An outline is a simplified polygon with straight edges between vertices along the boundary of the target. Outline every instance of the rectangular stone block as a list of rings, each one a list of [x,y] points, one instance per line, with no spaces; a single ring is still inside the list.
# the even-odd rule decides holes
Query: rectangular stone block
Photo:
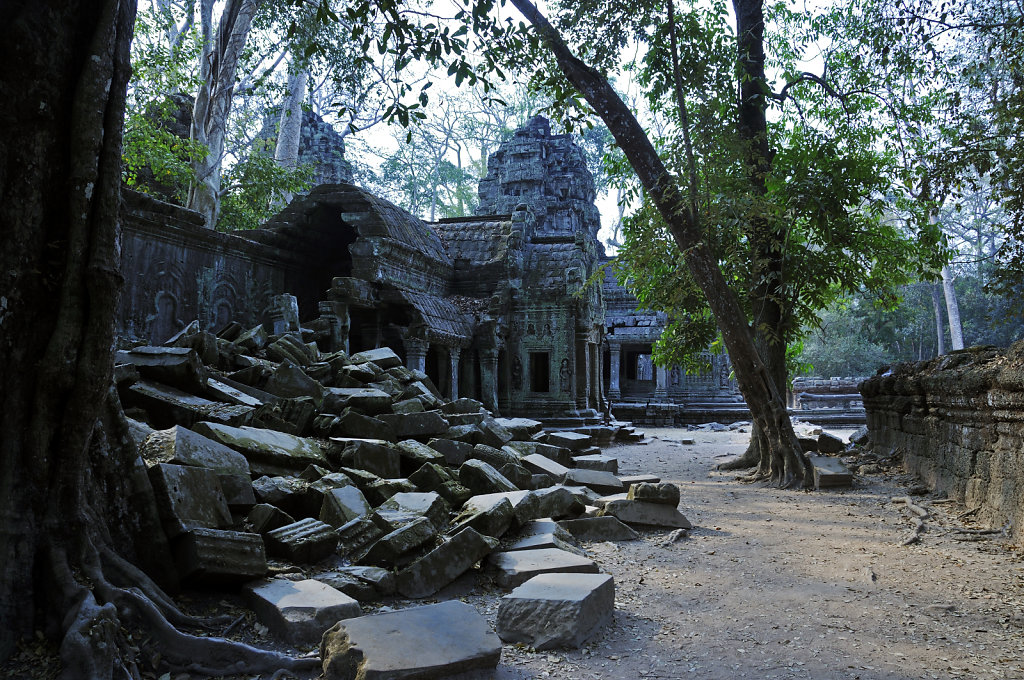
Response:
[[[173,551],[178,572],[183,581],[198,585],[222,585],[242,582],[262,577],[268,572],[263,539],[257,534],[233,531],[196,528],[178,537],[173,544]]]
[[[526,644],[539,651],[558,648],[578,648],[600,628],[611,620],[614,610],[614,584],[612,576],[605,574],[575,574],[551,573],[535,576],[501,599],[498,612],[496,626],[499,637],[505,642]]]
[[[495,571],[495,582],[504,587],[514,587],[540,574],[560,572],[567,573],[598,573],[599,569],[595,562],[585,557],[554,548],[495,553],[488,557],[488,566]]]
[[[335,552],[338,544],[339,536],[331,526],[316,519],[307,518],[269,532],[264,536],[268,554],[298,563],[309,563],[316,562]]]
[[[481,534],[470,527],[466,527],[436,548],[397,573],[397,584],[399,592],[405,597],[420,598],[433,595],[470,569],[497,546],[497,541]]]
[[[278,578],[247,583],[242,591],[247,604],[256,615],[257,619],[278,637],[294,645],[309,646],[318,644],[327,630],[341,620],[361,616],[359,602],[330,586],[317,580],[307,579],[296,581]]]
[[[231,524],[231,514],[217,474],[209,469],[162,463],[149,468],[149,476],[164,529],[170,539],[192,528],[224,528]]]

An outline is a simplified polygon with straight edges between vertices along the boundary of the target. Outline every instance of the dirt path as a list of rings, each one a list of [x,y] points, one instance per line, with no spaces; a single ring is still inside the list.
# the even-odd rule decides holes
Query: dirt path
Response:
[[[852,489],[816,492],[783,491],[737,482],[735,474],[714,472],[714,464],[743,450],[750,435],[734,432],[714,433],[648,428],[652,443],[608,449],[619,458],[621,474],[651,473],[682,485],[681,509],[695,526],[688,539],[664,545],[668,531],[644,531],[641,541],[585,545],[617,585],[615,621],[581,650],[543,654],[506,646],[496,678],[806,678],[821,679],[1024,678],[1024,552],[1001,539],[967,542],[952,529],[971,526],[958,518],[965,508],[918,498],[933,514],[920,544],[900,547],[911,526],[908,513],[890,499],[906,494],[912,480],[904,475],[858,476]],[[493,620],[499,595],[480,585],[465,597]],[[693,445],[674,443],[684,437],[696,439]]]

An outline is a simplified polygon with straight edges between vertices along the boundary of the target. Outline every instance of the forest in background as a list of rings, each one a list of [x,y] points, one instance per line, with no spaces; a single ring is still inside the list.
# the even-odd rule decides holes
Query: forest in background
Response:
[[[889,362],[923,360],[965,345],[1006,345],[1020,338],[1022,323],[1015,231],[1019,226],[1016,180],[1006,168],[1019,151],[1012,133],[1019,75],[1011,64],[1019,48],[1020,9],[996,0],[966,8],[945,2],[892,3],[864,0],[808,13],[782,2],[768,5],[768,73],[776,89],[768,117],[778,184],[792,187],[755,200],[736,182],[736,154],[722,162],[713,155],[734,144],[726,131],[735,108],[732,12],[724,2],[681,6],[678,28],[696,48],[680,55],[698,171],[709,193],[730,196],[729,206],[712,216],[725,231],[751,215],[788,222],[787,248],[807,260],[777,292],[794,316],[783,331],[789,375],[868,375]],[[220,230],[255,228],[311,184],[312,168],[297,161],[299,126],[303,109],[330,123],[346,145],[345,158],[355,182],[428,220],[471,214],[488,155],[535,113],[551,115],[556,129],[574,131],[584,148],[607,214],[604,236],[610,251],[620,253],[619,275],[647,306],[667,311],[674,320],[655,358],[699,371],[698,352],[721,345],[712,318],[685,273],[667,233],[641,197],[635,180],[606,127],[585,116],[559,79],[542,67],[531,78],[493,80],[491,89],[464,86],[478,77],[471,66],[439,72],[376,47],[388,37],[346,31],[346,17],[325,20],[332,3],[280,7],[250,2],[158,0],[139,4],[125,136],[125,180],[128,185],[204,211]],[[679,121],[671,109],[662,35],[639,39],[620,26],[613,50],[588,47],[607,63],[616,62],[609,79],[670,156],[683,157]],[[755,290],[760,275],[741,232],[717,243],[740,289]],[[599,31],[566,8],[560,18],[594,44]],[[864,233],[859,243],[843,235],[845,229]],[[199,188],[211,184],[214,208]],[[191,116],[197,100],[206,119]],[[807,268],[824,270],[814,282]]]

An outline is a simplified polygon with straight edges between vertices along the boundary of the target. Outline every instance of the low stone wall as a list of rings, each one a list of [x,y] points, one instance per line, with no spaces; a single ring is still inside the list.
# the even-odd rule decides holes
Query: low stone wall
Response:
[[[893,365],[884,373],[864,381],[860,386],[874,449],[901,452],[908,471],[920,477],[928,485],[973,509],[978,508],[977,519],[996,528],[1009,524],[1011,535],[1018,540],[1024,537],[1024,343],[1017,343],[1006,351],[987,347],[963,350],[925,362]]]

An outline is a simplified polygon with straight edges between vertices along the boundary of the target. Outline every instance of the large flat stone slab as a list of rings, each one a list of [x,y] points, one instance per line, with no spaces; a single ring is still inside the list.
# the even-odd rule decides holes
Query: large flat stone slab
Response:
[[[614,457],[598,454],[575,456],[573,459],[576,467],[581,469],[598,470],[608,472],[614,474],[618,473],[618,459]]]
[[[214,422],[200,422],[191,429],[204,436],[213,439],[243,454],[248,460],[253,473],[270,475],[300,472],[312,463],[327,467],[328,463],[326,456],[320,446],[315,440],[266,429],[242,426],[236,427]]]
[[[153,425],[159,429],[169,428],[177,424],[190,427],[200,421],[215,421],[232,425],[243,425],[251,421],[255,408],[214,401],[190,394],[174,387],[146,380],[139,380],[121,393],[126,406],[138,406],[146,410]]]
[[[548,475],[557,482],[563,481],[570,472],[569,468],[540,454],[534,453],[522,457],[522,465],[527,469],[533,473]]]
[[[600,512],[600,516],[610,515],[627,524],[674,528],[691,529],[692,525],[687,518],[675,508],[667,505],[626,499],[609,500]]]
[[[577,574],[552,573],[535,576],[501,599],[498,612],[496,626],[499,637],[505,642],[526,644],[540,650],[568,647],[577,648],[612,618],[614,607],[614,583],[611,575],[603,574]]]
[[[259,621],[277,636],[294,645],[314,645],[320,642],[325,631],[341,620],[360,616],[362,612],[356,600],[326,584],[312,579],[293,581],[285,579],[271,579],[248,583],[243,588],[243,594],[248,605],[256,615]]]
[[[244,455],[218,442],[180,426],[175,426],[169,429],[156,431],[149,435],[140,448],[140,453],[148,464],[168,463],[207,468],[219,474],[230,475],[250,475],[250,467]]]
[[[615,494],[625,490],[621,481],[613,474],[607,471],[583,469],[573,469],[566,475],[565,484],[570,485],[586,486],[599,494]]]
[[[634,530],[614,516],[609,515],[597,517],[587,517],[560,521],[558,524],[576,539],[586,541],[611,541],[634,540],[639,538],[639,534]]]
[[[547,433],[547,443],[556,446],[567,448],[573,451],[580,451],[589,447],[592,445],[592,436],[569,431],[554,431]]]
[[[231,524],[231,514],[217,474],[209,469],[161,463],[149,468],[149,476],[157,502],[157,506],[166,534],[172,538],[192,528],[224,528]]]
[[[496,572],[495,581],[503,587],[514,587],[540,574],[560,572],[569,573],[598,573],[598,565],[593,560],[555,548],[493,553],[488,559],[488,564]]]
[[[480,614],[470,605],[456,600],[437,604],[340,621],[325,634],[320,646],[325,680],[400,680],[441,678],[471,670],[496,668],[500,658],[501,642]]]

